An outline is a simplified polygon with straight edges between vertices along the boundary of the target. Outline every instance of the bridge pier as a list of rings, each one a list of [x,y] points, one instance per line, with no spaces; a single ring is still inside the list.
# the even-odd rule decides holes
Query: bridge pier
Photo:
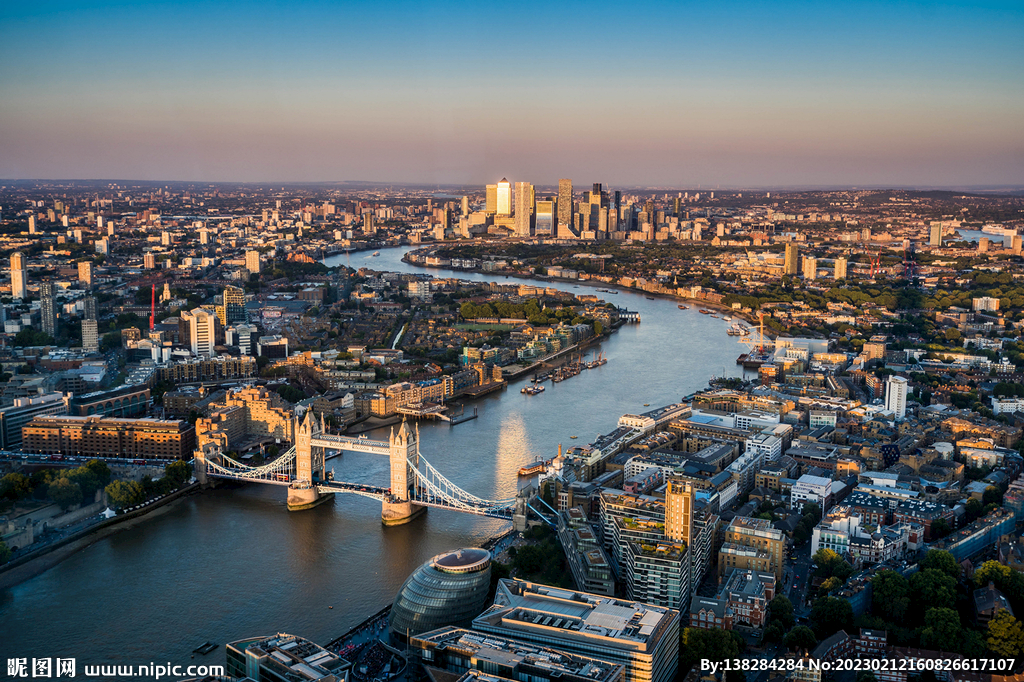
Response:
[[[391,502],[384,500],[382,504],[381,520],[384,525],[389,526],[400,525],[411,521],[419,516],[426,511],[427,507],[419,505],[409,501]]]
[[[315,487],[303,488],[295,488],[289,487],[287,497],[287,507],[289,511],[298,511],[312,508],[329,500],[334,498],[334,493],[321,494]]]

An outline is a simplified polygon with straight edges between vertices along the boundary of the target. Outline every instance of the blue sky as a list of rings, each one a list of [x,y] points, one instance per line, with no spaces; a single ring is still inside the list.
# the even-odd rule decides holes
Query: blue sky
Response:
[[[480,184],[502,176],[545,184],[564,177],[622,185],[710,186],[893,185],[1024,185],[1024,3],[992,2],[837,3],[807,2],[634,3],[349,3],[256,1],[247,3],[120,2],[4,3],[0,10],[0,177],[105,178],[266,181],[365,180]]]

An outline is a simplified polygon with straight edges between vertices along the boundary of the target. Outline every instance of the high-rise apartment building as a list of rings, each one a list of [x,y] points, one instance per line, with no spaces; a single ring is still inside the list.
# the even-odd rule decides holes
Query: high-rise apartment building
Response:
[[[156,261],[155,254],[151,252],[147,252],[144,256],[144,269],[155,269],[156,265]]]
[[[906,408],[908,389],[908,380],[902,376],[892,375],[886,380],[885,406],[886,410],[892,411],[898,419],[904,419],[906,412]]]
[[[33,212],[33,214],[29,215],[28,222],[28,230],[29,234],[36,234],[36,216]]]
[[[468,196],[463,196],[461,202],[461,212],[463,216],[469,216],[469,201]]]
[[[558,212],[557,223],[559,225],[571,226],[573,222],[572,180],[568,179],[560,179],[557,200],[557,208]]]
[[[79,285],[83,288],[87,290],[91,289],[93,285],[93,263],[90,261],[83,261],[78,263],[78,275]]]
[[[817,259],[813,257],[804,256],[802,266],[804,279],[811,280],[816,279],[817,273]]]
[[[799,272],[799,249],[797,244],[791,243],[786,245],[785,250],[784,275],[797,275]]]
[[[25,258],[23,252],[14,252],[10,257],[11,284],[12,292],[12,297],[16,300],[22,300],[27,299],[27,276]]]
[[[90,296],[83,299],[84,314],[83,315],[84,319],[89,319],[94,320],[98,319],[98,314],[97,299],[94,297]]]
[[[57,329],[57,319],[56,306],[54,298],[55,292],[55,285],[51,282],[44,282],[40,284],[41,307],[41,323],[42,331],[51,336],[55,337]]]
[[[251,273],[260,273],[261,262],[260,259],[260,253],[257,251],[247,251],[245,256],[246,270]]]
[[[930,234],[929,245],[933,247],[942,247],[943,227],[941,222],[932,222],[930,225]]]
[[[82,346],[83,350],[90,352],[97,352],[99,349],[99,344],[98,321],[95,319],[83,319],[81,322]]]
[[[499,216],[511,216],[513,207],[512,186],[510,182],[504,177],[497,185],[496,204],[496,214]]]
[[[527,182],[517,182],[515,186],[515,213],[514,217],[515,233],[515,237],[527,237],[531,236],[531,226],[533,210],[533,186]]]
[[[225,326],[234,323],[247,321],[246,310],[246,299],[244,290],[230,285],[225,287],[223,294],[223,301],[225,312],[225,318],[224,322]]]
[[[535,235],[539,237],[546,236],[551,236],[556,234],[556,202],[553,200],[537,200],[535,210],[535,224],[534,229]]]
[[[666,488],[665,507],[665,534],[668,539],[689,545],[691,543],[693,527],[693,517],[696,491],[692,481],[681,479],[670,479]]]
[[[188,325],[189,342],[191,350],[198,355],[209,357],[215,356],[216,323],[217,319],[214,310],[202,308],[198,308],[180,313],[180,319]]]
[[[834,276],[835,280],[846,279],[847,277],[848,260],[844,257],[840,257],[835,260]]]
[[[375,235],[376,231],[375,214],[371,211],[363,213],[363,233],[366,235]]]

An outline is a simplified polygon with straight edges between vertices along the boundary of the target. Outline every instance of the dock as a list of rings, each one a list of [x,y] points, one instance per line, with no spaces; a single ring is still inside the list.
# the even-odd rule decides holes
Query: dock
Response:
[[[461,395],[461,397],[476,398],[483,396],[495,391],[500,390],[506,387],[508,382],[504,380],[496,382],[491,382],[473,387],[465,390]]]

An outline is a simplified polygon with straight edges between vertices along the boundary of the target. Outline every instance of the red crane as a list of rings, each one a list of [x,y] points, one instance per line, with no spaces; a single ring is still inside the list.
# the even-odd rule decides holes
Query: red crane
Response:
[[[151,332],[154,331],[155,325],[155,282],[152,286],[151,295],[151,312],[149,320],[149,328]]]

